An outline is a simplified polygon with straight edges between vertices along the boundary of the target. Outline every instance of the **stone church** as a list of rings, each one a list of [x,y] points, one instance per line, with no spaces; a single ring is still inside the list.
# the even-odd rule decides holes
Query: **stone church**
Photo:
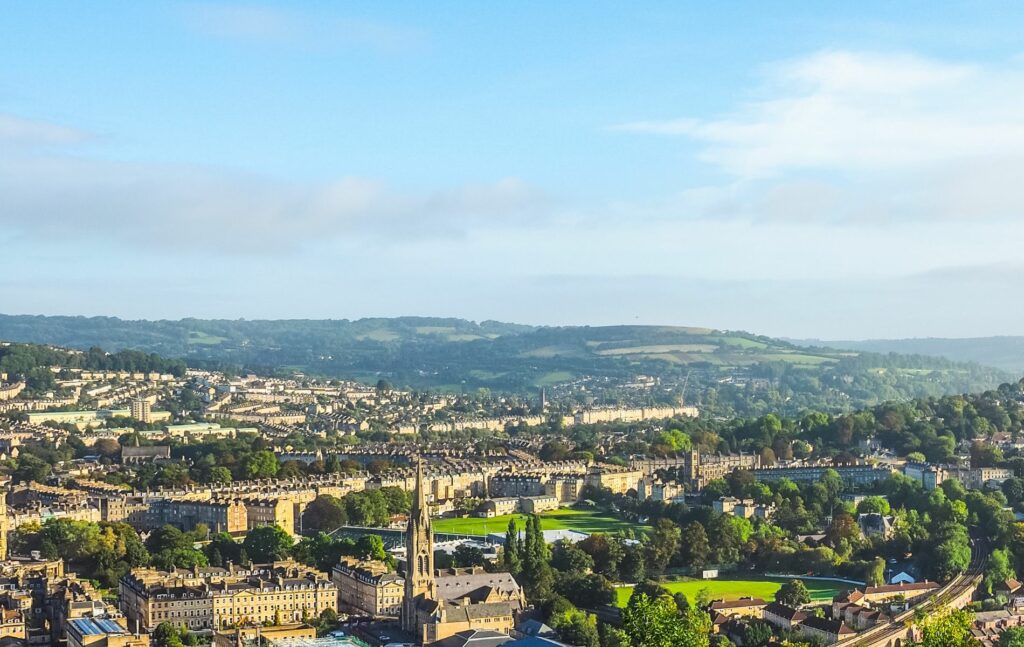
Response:
[[[415,490],[407,528],[405,588],[401,615],[402,629],[415,636],[424,645],[435,643],[462,631],[473,630],[489,630],[510,634],[514,625],[515,615],[525,607],[525,597],[521,588],[510,573],[488,573],[481,569],[453,569],[439,573],[434,570],[433,532],[425,495],[422,462],[417,464]]]

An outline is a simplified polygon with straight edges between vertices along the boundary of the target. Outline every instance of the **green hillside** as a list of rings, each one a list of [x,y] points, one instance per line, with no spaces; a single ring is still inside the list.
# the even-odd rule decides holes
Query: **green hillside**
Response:
[[[661,384],[641,397],[651,402],[677,402],[680,396],[728,414],[808,408],[843,410],[883,401],[989,389],[1015,376],[983,366],[918,355],[885,355],[800,345],[744,332],[668,326],[537,327],[489,321],[479,323],[458,319],[406,317],[388,319],[235,321],[231,320],[128,321],[114,318],[0,316],[0,339],[54,344],[83,349],[98,346],[111,351],[133,349],[186,360],[193,365],[269,372],[298,370],[317,375],[375,381],[382,379],[410,387],[454,390],[486,388],[496,391],[534,393],[541,386],[554,387],[582,379],[588,380],[587,392],[607,404],[638,399],[637,394],[622,387],[641,375],[657,378]]]
[[[941,357],[960,362],[973,362],[1017,373],[1024,373],[1024,336],[995,336],[972,338],[924,338],[815,342],[816,344],[861,351],[891,353],[909,353]]]

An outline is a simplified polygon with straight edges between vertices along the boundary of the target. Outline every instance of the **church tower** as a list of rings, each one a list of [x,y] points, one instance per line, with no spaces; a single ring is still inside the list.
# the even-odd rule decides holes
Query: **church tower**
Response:
[[[433,546],[433,534],[425,493],[422,460],[417,460],[415,489],[406,532],[406,564],[405,583],[402,613],[402,629],[417,636],[417,608],[419,599],[434,599],[435,592]]]

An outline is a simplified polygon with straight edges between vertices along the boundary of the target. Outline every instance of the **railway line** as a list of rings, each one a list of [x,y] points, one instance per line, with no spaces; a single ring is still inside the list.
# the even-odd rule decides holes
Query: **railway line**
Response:
[[[911,621],[920,614],[940,611],[951,605],[962,606],[961,601],[965,596],[969,597],[981,582],[988,559],[988,553],[985,542],[977,541],[972,544],[972,558],[967,570],[953,579],[932,595],[918,603],[910,606],[907,610],[895,616],[891,622],[869,628],[835,644],[841,647],[903,647],[910,644]]]

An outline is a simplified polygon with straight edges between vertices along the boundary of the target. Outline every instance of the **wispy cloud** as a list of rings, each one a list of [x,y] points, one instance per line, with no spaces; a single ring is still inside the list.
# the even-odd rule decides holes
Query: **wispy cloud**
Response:
[[[699,144],[699,159],[722,170],[732,180],[726,185],[701,188],[700,197],[717,206],[719,214],[701,210],[704,215],[721,215],[723,205],[732,205],[732,214],[756,218],[792,217],[831,220],[949,217],[957,218],[1016,217],[1024,214],[1024,188],[1017,178],[1024,176],[1024,65],[1014,60],[998,66],[953,63],[914,56],[832,51],[769,67],[764,84],[755,90],[756,98],[711,119],[684,118],[626,123],[614,127],[620,131],[687,138]]]
[[[258,44],[299,47],[320,50],[328,50],[346,47],[364,47],[385,51],[395,51],[418,45],[423,41],[423,34],[418,30],[385,23],[334,16],[316,16],[300,11],[255,4],[196,3],[184,6],[183,16],[187,25],[196,32],[223,39]]]
[[[78,144],[93,138],[90,134],[81,130],[48,122],[28,119],[9,114],[0,113],[0,143],[29,146]]]
[[[520,226],[541,216],[551,202],[548,195],[516,178],[424,191],[403,190],[372,178],[346,177],[324,183],[296,183],[209,168],[143,164],[77,158],[30,156],[0,156],[0,229],[53,240],[111,236],[162,248],[210,247],[229,252],[299,249],[305,243],[335,240],[430,239],[460,237],[477,230]]]

